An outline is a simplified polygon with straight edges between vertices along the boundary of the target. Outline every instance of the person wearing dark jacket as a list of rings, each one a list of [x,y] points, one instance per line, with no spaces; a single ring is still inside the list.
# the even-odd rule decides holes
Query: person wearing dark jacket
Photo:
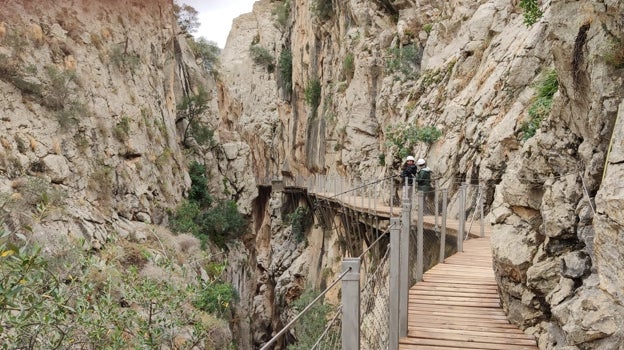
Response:
[[[418,190],[427,193],[432,191],[431,180],[431,169],[426,165],[426,161],[421,158],[416,163],[417,171],[416,179],[418,187]]]
[[[401,170],[400,176],[402,180],[402,184],[405,185],[407,178],[407,184],[411,186],[412,185],[417,174],[417,167],[415,163],[415,158],[412,156],[408,156],[405,162],[402,167],[402,172]]]
[[[412,199],[412,195],[413,191],[412,186],[416,178],[417,172],[417,167],[415,163],[415,158],[412,156],[408,156],[402,167],[400,175],[401,183],[397,190],[398,192],[402,187],[404,192],[407,196],[406,198]],[[407,184],[407,188],[403,187]]]

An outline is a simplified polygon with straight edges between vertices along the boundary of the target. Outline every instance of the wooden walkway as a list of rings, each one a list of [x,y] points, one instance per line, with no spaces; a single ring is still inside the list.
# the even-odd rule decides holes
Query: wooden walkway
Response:
[[[426,349],[432,350],[451,349],[501,349],[508,350],[537,349],[535,338],[524,333],[515,326],[509,323],[499,304],[499,298],[492,265],[492,257],[489,237],[470,239],[464,242],[464,252],[457,253],[424,273],[423,280],[409,290],[408,335],[400,340],[400,350]]]

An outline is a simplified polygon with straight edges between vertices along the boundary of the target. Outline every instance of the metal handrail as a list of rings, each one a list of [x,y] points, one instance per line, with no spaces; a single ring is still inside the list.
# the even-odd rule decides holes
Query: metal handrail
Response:
[[[349,268],[344,271],[322,292],[305,308],[279,332],[268,341],[260,350],[267,350],[269,346],[275,343],[279,337],[280,337],[293,326],[296,321],[300,318],[319,300],[335,285],[340,281],[341,281],[344,276],[352,270]]]

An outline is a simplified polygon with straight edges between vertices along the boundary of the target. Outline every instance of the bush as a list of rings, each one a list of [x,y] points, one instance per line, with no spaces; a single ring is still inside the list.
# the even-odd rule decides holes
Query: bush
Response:
[[[199,225],[196,219],[200,216],[201,212],[200,206],[196,202],[188,201],[184,201],[177,209],[174,215],[171,217],[169,226],[172,231],[180,233],[189,233],[197,237],[201,234]]]
[[[201,37],[195,41],[191,36],[188,40],[191,49],[196,59],[201,59],[203,66],[207,71],[211,71],[217,67],[219,62],[220,49],[215,42],[209,41],[205,38]]]
[[[389,125],[386,129],[386,147],[396,147],[400,158],[403,158],[410,154],[414,145],[418,142],[423,142],[430,145],[437,141],[442,136],[442,132],[434,126],[427,126],[423,128],[413,125],[398,124],[394,125]]]
[[[129,139],[130,125],[130,118],[126,116],[125,116],[121,118],[121,119],[115,126],[113,129],[113,133],[116,138],[120,141],[124,142],[128,140]]]
[[[201,87],[196,95],[184,95],[181,103],[176,106],[177,111],[176,114],[177,121],[186,120],[187,124],[184,130],[183,139],[183,144],[188,147],[191,145],[189,141],[191,137],[200,145],[205,145],[212,146],[214,133],[206,124],[201,121],[201,117],[208,107],[208,93]]]
[[[287,220],[290,224],[292,229],[292,233],[298,243],[304,241],[305,237],[305,231],[311,226],[313,222],[311,212],[306,207],[298,206],[295,211],[288,215]]]
[[[287,27],[291,9],[291,0],[285,0],[278,5],[273,12],[277,25],[277,27],[283,30]]]
[[[281,86],[285,93],[289,96],[292,91],[292,54],[290,49],[285,49],[281,51],[279,59],[279,81],[281,82]]]
[[[296,342],[287,346],[287,350],[299,350],[312,349],[320,336],[325,331],[329,313],[333,311],[333,306],[323,303],[323,300],[319,300],[295,323],[294,330]],[[320,294],[311,288],[306,288],[303,294],[294,302],[293,307],[298,312],[302,311]],[[325,341],[336,338],[339,335],[340,329],[330,329],[330,335],[324,337]],[[322,342],[318,348],[322,349],[331,348],[329,344]]]
[[[220,247],[226,249],[226,244],[231,240],[240,237],[246,225],[246,221],[242,214],[238,211],[236,202],[230,200],[226,200],[220,202],[214,207],[204,212],[199,219],[201,233],[198,238],[204,242],[209,238]]]
[[[250,55],[255,64],[266,67],[267,69],[272,70],[274,67],[274,58],[268,50],[258,45],[252,44],[249,49]]]
[[[316,114],[316,112],[320,103],[321,95],[321,85],[319,80],[315,78],[316,79],[311,79],[305,89],[305,99],[307,103],[311,106],[312,110],[312,114]]]
[[[538,0],[520,0],[519,6],[521,7],[524,12],[524,21],[525,25],[530,26],[537,22],[543,15],[543,13],[540,8]]]
[[[555,70],[549,70],[541,80],[538,85],[534,102],[531,105],[528,110],[529,118],[521,124],[522,138],[523,140],[527,140],[534,136],[539,128],[543,119],[547,117],[551,110],[553,96],[558,90],[558,85],[557,74]]]
[[[204,208],[209,208],[212,203],[212,198],[208,191],[208,180],[206,176],[206,167],[203,165],[195,161],[193,161],[190,166],[189,173],[192,182],[188,197],[191,202],[198,204],[199,207]]]
[[[312,11],[313,15],[320,19],[318,20],[324,21],[330,19],[333,13],[333,7],[332,0],[315,0],[312,4]]]
[[[45,256],[38,247],[12,245],[13,238],[4,233],[0,238],[0,319],[0,344],[10,344],[10,348],[21,349],[135,349],[167,347],[172,339],[184,334],[186,342],[178,344],[180,349],[192,349],[196,343],[211,336],[219,327],[224,328],[224,323],[217,324],[216,320],[200,310],[188,307],[188,300],[194,300],[200,297],[204,291],[199,289],[200,283],[179,283],[179,278],[173,278],[173,263],[162,256],[159,264],[165,277],[157,280],[139,274],[136,267],[123,271],[114,262],[84,253],[78,248],[70,248],[60,256]],[[227,343],[232,339],[223,339],[220,343]]]
[[[352,53],[348,53],[345,57],[343,63],[343,69],[346,79],[350,81],[353,78],[355,69],[354,60],[354,56]]]
[[[389,58],[386,62],[385,67],[389,73],[393,73],[397,72],[403,74],[407,77],[414,77],[416,69],[418,63],[422,57],[422,50],[418,48],[413,44],[409,44],[401,47],[393,47],[388,50],[388,54]]]
[[[238,294],[232,285],[228,283],[216,281],[202,284],[198,298],[194,301],[194,306],[201,310],[214,314],[219,317],[223,317],[227,318],[231,315],[227,314],[231,310],[231,306],[234,301],[238,300]]]
[[[114,66],[118,68],[122,73],[130,72],[131,74],[135,72],[138,68],[140,63],[140,58],[138,54],[130,52],[129,53],[127,49],[128,42],[127,38],[125,43],[114,45],[110,54],[110,59]]]

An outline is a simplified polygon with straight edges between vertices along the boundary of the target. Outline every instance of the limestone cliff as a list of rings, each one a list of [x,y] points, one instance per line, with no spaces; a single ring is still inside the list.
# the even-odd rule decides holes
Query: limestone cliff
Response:
[[[233,142],[249,146],[244,157],[252,164],[253,177],[259,184],[272,177],[293,177],[314,174],[337,174],[360,178],[396,172],[398,149],[387,146],[388,125],[435,126],[444,135],[432,145],[417,143],[409,151],[428,159],[437,174],[454,189],[457,181],[477,181],[487,189],[487,206],[496,229],[493,238],[495,261],[503,304],[511,320],[539,338],[540,348],[613,348],[622,341],[623,320],[619,311],[622,295],[619,236],[622,231],[621,142],[622,88],[622,3],[614,0],[542,3],[543,16],[533,26],[526,26],[518,2],[490,0],[468,1],[397,0],[393,1],[256,1],[253,12],[236,18],[221,60],[223,64],[219,92],[220,128]],[[270,316],[287,303],[283,298],[301,289],[310,269],[299,262],[314,256],[321,259],[321,266],[332,266],[321,250],[291,251],[282,231],[276,233],[280,197],[254,194],[253,189],[249,198],[255,198],[256,235],[246,265],[254,267],[249,279],[239,287],[254,318],[252,342],[258,344],[272,326]],[[539,120],[532,120],[539,87],[549,75],[556,78],[557,92],[549,97],[548,113]],[[397,54],[398,47],[413,53],[407,61]],[[270,55],[266,61],[256,59],[259,48]],[[310,88],[320,89],[315,100],[310,101]],[[292,62],[292,72],[284,62],[285,58]],[[532,131],[526,127],[532,122],[537,124]]]
[[[621,259],[622,204],[622,88],[624,5],[619,1],[544,1],[542,18],[527,27],[517,1],[489,0],[348,0],[258,0],[252,12],[236,18],[217,70],[204,75],[176,27],[171,1],[4,1],[0,15],[0,190],[6,230],[28,226],[32,237],[52,250],[61,248],[68,238],[85,240],[85,248],[101,248],[115,236],[143,243],[157,225],[167,224],[168,212],[184,199],[190,185],[187,158],[199,159],[208,167],[213,194],[237,200],[240,209],[252,218],[249,235],[230,247],[227,273],[241,296],[236,327],[241,350],[259,346],[288,320],[290,305],[309,283],[320,287],[343,253],[337,237],[310,225],[305,242],[293,239],[292,228],[283,218],[305,200],[271,191],[268,183],[273,177],[294,178],[316,174],[336,174],[360,179],[396,173],[401,145],[388,143],[392,127],[433,127],[443,133],[434,143],[414,143],[408,151],[426,158],[443,183],[454,191],[459,181],[477,182],[486,187],[486,206],[495,228],[493,246],[502,302],[511,320],[539,338],[540,349],[616,348],[623,340]],[[187,156],[183,143],[185,123],[177,118],[175,106],[202,86],[210,93],[209,110],[203,118],[216,130],[217,147]],[[557,92],[539,105],[536,98],[545,77],[556,78]],[[30,202],[29,194],[62,193],[43,202]]]

